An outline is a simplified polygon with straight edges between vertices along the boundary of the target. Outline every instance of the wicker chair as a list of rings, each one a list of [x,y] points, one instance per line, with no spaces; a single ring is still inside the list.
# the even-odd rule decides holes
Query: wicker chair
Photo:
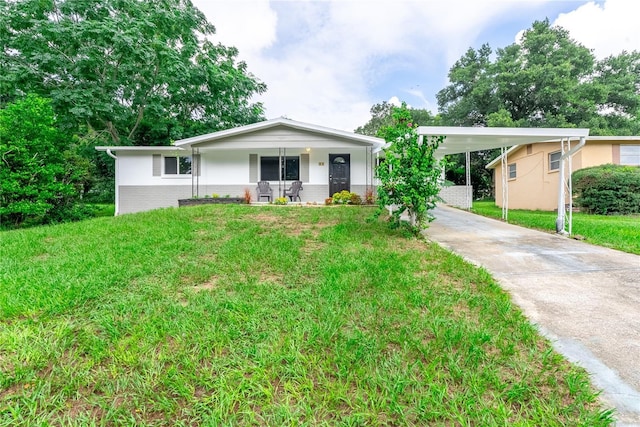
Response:
[[[269,203],[273,201],[273,191],[268,181],[259,181],[256,189],[257,193],[257,201],[260,202],[262,197],[267,197]]]
[[[300,197],[299,192],[303,190],[302,185],[302,181],[293,181],[290,188],[285,190],[284,195],[289,197],[290,201],[292,201],[296,200],[301,201]]]

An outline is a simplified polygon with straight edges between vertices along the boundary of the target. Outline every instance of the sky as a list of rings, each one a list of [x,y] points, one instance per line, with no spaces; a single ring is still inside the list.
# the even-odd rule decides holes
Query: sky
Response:
[[[597,58],[640,49],[640,31],[637,26],[637,18],[640,14],[640,0],[421,0],[308,0],[286,1],[252,0],[191,0],[217,29],[213,40],[239,49],[238,59],[247,62],[248,71],[267,85],[267,92],[252,100],[264,103],[266,119],[281,117],[352,132],[370,119],[370,107],[383,101],[397,103],[402,100],[414,108],[422,108],[437,112],[436,93],[447,85],[449,68],[471,47],[477,49],[487,42],[493,50],[510,45],[537,20],[545,19],[568,30],[572,38],[592,50]]]

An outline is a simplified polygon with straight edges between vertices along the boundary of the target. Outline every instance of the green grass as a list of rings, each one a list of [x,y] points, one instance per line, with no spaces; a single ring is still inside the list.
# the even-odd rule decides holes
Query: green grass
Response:
[[[115,204],[110,204],[104,203],[106,204],[93,204],[89,205],[93,210],[93,217],[102,217],[106,216],[109,217],[114,217],[115,208]]]
[[[559,357],[486,272],[432,244],[389,230],[383,221],[369,220],[372,210],[364,208],[262,207],[209,205],[95,219],[78,223],[3,232],[0,247],[0,425],[344,425],[569,425],[602,426],[611,424],[612,412],[601,407],[585,373]]]
[[[640,255],[640,216],[615,216],[593,215],[582,213],[574,213],[572,235],[580,237],[593,244]],[[547,211],[510,210],[508,214],[508,222],[514,224],[545,231],[555,232],[555,221],[558,213]],[[485,216],[500,219],[502,214],[501,208],[497,207],[493,201],[477,201],[473,203],[472,212]]]

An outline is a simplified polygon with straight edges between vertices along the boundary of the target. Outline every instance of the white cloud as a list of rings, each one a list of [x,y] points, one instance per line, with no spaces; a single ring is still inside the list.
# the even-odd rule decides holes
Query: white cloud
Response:
[[[194,5],[205,14],[209,22],[213,23],[216,28],[215,40],[227,46],[233,46],[239,49],[242,59],[251,59],[253,55],[270,46],[276,41],[277,15],[271,8],[268,0],[195,0]]]
[[[595,55],[601,59],[607,56],[619,54],[623,50],[631,51],[640,49],[640,30],[638,30],[638,18],[640,14],[640,3],[636,0],[607,0],[603,3],[598,4],[592,1],[581,6],[571,12],[559,15],[554,23],[568,30],[573,38],[594,51]]]
[[[470,46],[475,45],[478,35],[489,30],[502,31],[504,23],[515,14],[525,16],[553,4],[553,0],[425,0],[421,1],[343,0],[314,1],[222,0],[192,0],[217,28],[218,40],[224,44],[238,47],[241,59],[246,61],[250,71],[268,85],[268,91],[258,99],[264,103],[268,119],[284,115],[290,118],[351,131],[368,120],[370,106],[381,101],[375,93],[385,93],[385,99],[410,95],[416,108],[436,109],[428,99],[445,84],[447,78],[443,74]],[[589,47],[597,47],[592,43],[581,40],[574,28],[588,27],[594,38],[606,38],[604,32],[615,33],[617,28],[585,23],[597,19],[608,24],[625,15],[623,23],[629,39],[635,26],[628,22],[639,13],[617,12],[621,2],[627,4],[632,0],[607,0],[604,7],[587,4],[568,14],[560,16],[557,23],[570,30],[573,36]],[[425,95],[426,80],[438,82],[439,88]]]
[[[397,96],[392,96],[387,102],[392,105],[397,107],[401,106],[402,102],[400,100]]]

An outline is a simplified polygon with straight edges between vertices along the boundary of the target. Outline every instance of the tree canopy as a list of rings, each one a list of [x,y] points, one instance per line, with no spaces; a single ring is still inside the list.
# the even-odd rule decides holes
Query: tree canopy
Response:
[[[640,52],[625,52],[598,61],[590,50],[573,40],[565,29],[550,24],[548,20],[534,22],[531,28],[525,31],[520,41],[494,51],[486,43],[478,49],[469,48],[449,71],[449,84],[437,93],[439,112],[443,124],[457,126],[522,127],[587,127],[592,135],[634,135],[640,133]],[[484,166],[498,155],[498,150],[471,153],[471,178],[475,197],[485,197],[491,194],[491,176]],[[464,155],[450,156],[446,177],[457,184],[464,184]]]
[[[0,106],[31,93],[50,98],[60,126],[109,137],[112,144],[167,145],[171,140],[258,121],[263,117],[263,105],[251,102],[252,96],[264,92],[267,87],[247,71],[246,63],[236,61],[238,50],[212,42],[215,29],[189,0],[21,0],[0,2]]]
[[[378,136],[379,130],[385,127],[393,125],[394,121],[393,114],[394,105],[385,101],[372,105],[370,110],[371,118],[366,124],[357,128],[354,132],[357,133],[372,136]],[[403,108],[409,113],[412,123],[416,124],[419,126],[436,125],[439,121],[439,117],[432,114],[429,110],[406,107],[406,103]]]
[[[450,84],[437,93],[437,99],[443,122],[449,125],[472,126],[566,127],[589,127],[593,135],[604,134],[618,135],[637,133],[640,127],[640,52],[626,52],[598,61],[590,50],[573,40],[565,29],[550,24],[548,20],[534,22],[518,42],[497,50],[493,61],[491,48],[486,44],[476,51],[472,47],[454,64],[449,73]]]

